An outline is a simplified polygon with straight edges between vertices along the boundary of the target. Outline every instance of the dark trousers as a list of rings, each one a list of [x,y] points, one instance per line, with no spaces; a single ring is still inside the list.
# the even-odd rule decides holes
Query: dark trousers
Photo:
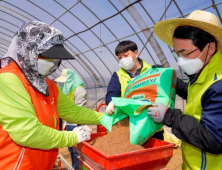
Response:
[[[79,170],[79,161],[77,157],[78,157],[78,154],[74,146],[72,147],[68,147],[68,149],[71,155],[72,165],[72,166],[75,170]],[[67,131],[72,131],[76,126],[71,125],[67,125],[66,128]]]

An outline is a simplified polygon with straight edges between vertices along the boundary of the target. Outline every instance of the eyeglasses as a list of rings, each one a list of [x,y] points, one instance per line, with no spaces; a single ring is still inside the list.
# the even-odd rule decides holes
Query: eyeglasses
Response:
[[[198,48],[186,54],[180,53],[178,53],[173,50],[173,52],[172,53],[175,58],[184,57],[182,58],[188,59],[188,55],[189,55],[194,52],[198,50]]]

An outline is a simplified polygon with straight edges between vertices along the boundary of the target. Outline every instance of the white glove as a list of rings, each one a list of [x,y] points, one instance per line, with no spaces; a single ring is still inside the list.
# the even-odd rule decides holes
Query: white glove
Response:
[[[92,130],[90,129],[88,125],[81,125],[83,126],[78,126],[73,129],[73,133],[74,131],[77,135],[78,139],[78,143],[82,143],[81,142],[89,140],[91,137]]]
[[[106,109],[106,113],[110,115],[111,115],[115,112],[115,108],[112,100],[108,105]]]

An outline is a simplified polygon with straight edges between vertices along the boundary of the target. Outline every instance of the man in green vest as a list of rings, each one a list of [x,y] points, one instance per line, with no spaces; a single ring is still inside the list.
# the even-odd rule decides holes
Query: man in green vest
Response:
[[[184,83],[181,79],[177,79],[177,94],[187,101],[185,108],[184,113],[179,109],[171,109],[162,104],[156,103],[156,107],[148,108],[148,113],[154,121],[158,123],[162,122],[166,126],[172,127],[172,132],[182,141],[183,170],[222,170],[222,85],[222,53],[222,30],[219,19],[213,14],[202,10],[198,10],[191,13],[186,19],[184,18],[171,19],[158,22],[154,27],[155,34],[164,42],[168,45],[174,48],[174,55],[177,60],[177,64],[182,68],[189,79],[188,83]]]
[[[118,44],[115,50],[115,53],[118,58],[119,62],[119,66],[121,67],[118,71],[114,72],[112,76],[107,89],[106,100],[106,105],[108,106],[106,110],[106,113],[110,114],[110,115],[114,113],[115,109],[114,105],[112,101],[112,97],[123,97],[127,86],[129,81],[136,77],[152,66],[148,64],[143,60],[139,58],[139,54],[137,46],[134,42],[127,40],[128,41],[123,41]],[[161,131],[157,132],[153,137],[158,139],[163,140],[163,132],[164,132],[161,128]]]
[[[63,83],[61,89],[64,94],[73,102],[78,106],[85,106],[87,101],[86,96],[86,91],[83,86],[84,84],[82,80],[80,78],[73,70],[69,69],[63,69],[62,71],[62,75],[56,79],[54,80],[61,83]],[[68,147],[68,149],[71,155],[72,165],[72,166],[75,170],[79,170],[79,162],[77,158],[78,154],[76,151],[75,147],[74,146],[72,147]],[[66,125],[66,130],[68,131],[72,131],[77,125],[70,122],[67,122]]]

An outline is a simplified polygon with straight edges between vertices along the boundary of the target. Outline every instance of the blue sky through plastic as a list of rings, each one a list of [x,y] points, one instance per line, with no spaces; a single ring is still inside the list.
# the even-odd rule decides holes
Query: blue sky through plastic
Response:
[[[141,58],[151,65],[156,63],[160,64],[159,60],[151,45],[147,40],[147,39],[137,23],[132,17],[126,9],[120,14],[96,26],[90,30],[73,37],[69,39],[66,43],[73,51],[68,50],[74,55],[78,54],[79,58],[75,56],[76,60],[67,62],[63,61],[59,70],[57,70],[54,76],[58,76],[61,74],[61,70],[67,67],[74,70],[83,80],[87,87],[97,86],[99,85],[96,81],[92,73],[88,70],[87,65],[91,69],[98,78],[102,86],[107,85],[113,72],[119,69],[118,61],[115,55],[115,48],[120,41],[125,40],[131,40],[137,43]],[[0,56],[3,56],[6,52],[9,44],[15,32],[22,23],[30,20],[40,20],[53,26],[63,32],[65,38],[66,38],[80,31],[87,29],[102,20],[116,13],[124,8],[122,4],[117,0],[83,0],[80,2],[76,0],[2,0],[0,4]],[[152,28],[157,21],[167,19],[181,17],[181,14],[175,3],[168,0],[144,0],[139,3],[135,4],[134,7],[143,19],[148,27]],[[175,0],[183,15],[186,15],[195,10],[208,7],[212,5],[212,0]],[[170,64],[170,66],[178,70],[178,74],[180,77],[179,69],[174,58],[173,57],[168,46],[163,43],[159,38],[154,35],[168,60]],[[210,7],[205,10],[213,13],[218,16],[214,8]],[[216,5],[220,14],[222,9],[222,4]],[[163,15],[164,12],[169,3],[171,3],[165,15]],[[216,4],[222,2],[219,0],[215,0]],[[136,0],[130,0],[131,4]]]

